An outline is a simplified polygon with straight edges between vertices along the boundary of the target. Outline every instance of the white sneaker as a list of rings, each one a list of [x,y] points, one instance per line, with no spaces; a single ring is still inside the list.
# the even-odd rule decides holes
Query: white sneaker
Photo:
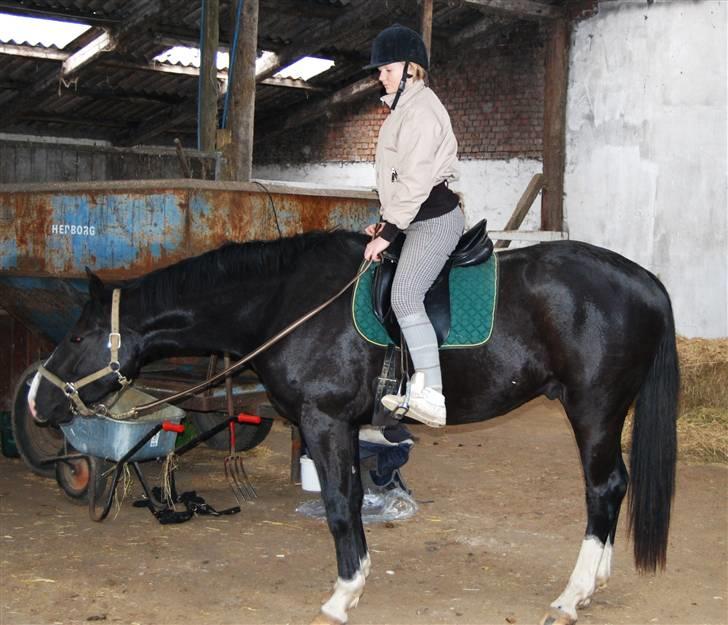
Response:
[[[424,373],[416,372],[412,377],[408,386],[408,392],[406,396],[396,395],[387,395],[382,398],[382,404],[389,410],[399,417],[405,416],[425,424],[431,427],[443,427],[446,423],[446,409],[444,396],[433,388],[424,386]]]

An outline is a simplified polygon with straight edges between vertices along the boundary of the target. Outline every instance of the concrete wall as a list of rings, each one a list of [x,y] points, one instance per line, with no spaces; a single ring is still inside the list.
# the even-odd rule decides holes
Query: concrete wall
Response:
[[[599,14],[577,25],[572,41],[567,119],[567,149],[565,215],[571,238],[587,241],[615,250],[655,272],[671,292],[678,333],[688,336],[715,337],[728,336],[728,213],[727,64],[728,2],[674,0],[669,2],[619,1],[600,3]]]

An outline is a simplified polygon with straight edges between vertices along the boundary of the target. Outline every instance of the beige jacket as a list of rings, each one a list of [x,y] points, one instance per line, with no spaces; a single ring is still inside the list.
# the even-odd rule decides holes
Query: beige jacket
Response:
[[[383,220],[393,224],[403,231],[413,220],[434,186],[445,180],[451,180],[457,177],[457,141],[453,132],[449,115],[437,96],[420,80],[408,85],[402,94],[396,107],[385,120],[380,129],[375,158],[376,179]],[[391,107],[395,94],[383,96],[382,101]]]

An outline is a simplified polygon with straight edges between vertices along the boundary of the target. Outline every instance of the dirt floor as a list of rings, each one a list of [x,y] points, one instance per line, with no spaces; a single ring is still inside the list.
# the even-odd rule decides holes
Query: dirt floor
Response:
[[[17,460],[0,459],[1,625],[57,624],[99,622],[152,625],[191,623],[195,625],[308,623],[329,594],[336,576],[333,545],[324,521],[303,517],[294,509],[312,496],[289,484],[289,429],[277,423],[269,438],[246,463],[260,497],[235,517],[198,517],[183,525],[160,526],[147,510],[131,507],[136,485],[116,514],[100,524],[89,521],[86,508],[71,504],[53,480],[35,477]],[[419,439],[404,473],[420,506],[412,520],[366,526],[373,567],[360,606],[351,612],[350,624],[525,624],[537,622],[568,580],[584,532],[585,516],[581,473],[570,428],[557,405],[541,399],[488,424],[435,431],[419,426],[411,428]],[[616,547],[612,581],[580,615],[580,624],[728,624],[728,469],[720,466],[679,465],[667,573],[652,577],[636,575],[622,522]],[[216,508],[234,504],[221,470],[224,454],[204,448],[185,456],[178,479],[180,490],[196,489]]]

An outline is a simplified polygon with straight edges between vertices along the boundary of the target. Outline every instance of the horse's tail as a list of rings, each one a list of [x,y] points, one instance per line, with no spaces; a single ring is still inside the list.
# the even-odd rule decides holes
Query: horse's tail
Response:
[[[654,572],[665,567],[671,505],[674,491],[677,450],[676,421],[677,417],[679,386],[679,370],[673,314],[669,298],[665,291],[666,304],[664,329],[650,368],[636,400],[630,457],[631,489],[629,497],[629,529],[633,536],[635,563],[640,572]]]

